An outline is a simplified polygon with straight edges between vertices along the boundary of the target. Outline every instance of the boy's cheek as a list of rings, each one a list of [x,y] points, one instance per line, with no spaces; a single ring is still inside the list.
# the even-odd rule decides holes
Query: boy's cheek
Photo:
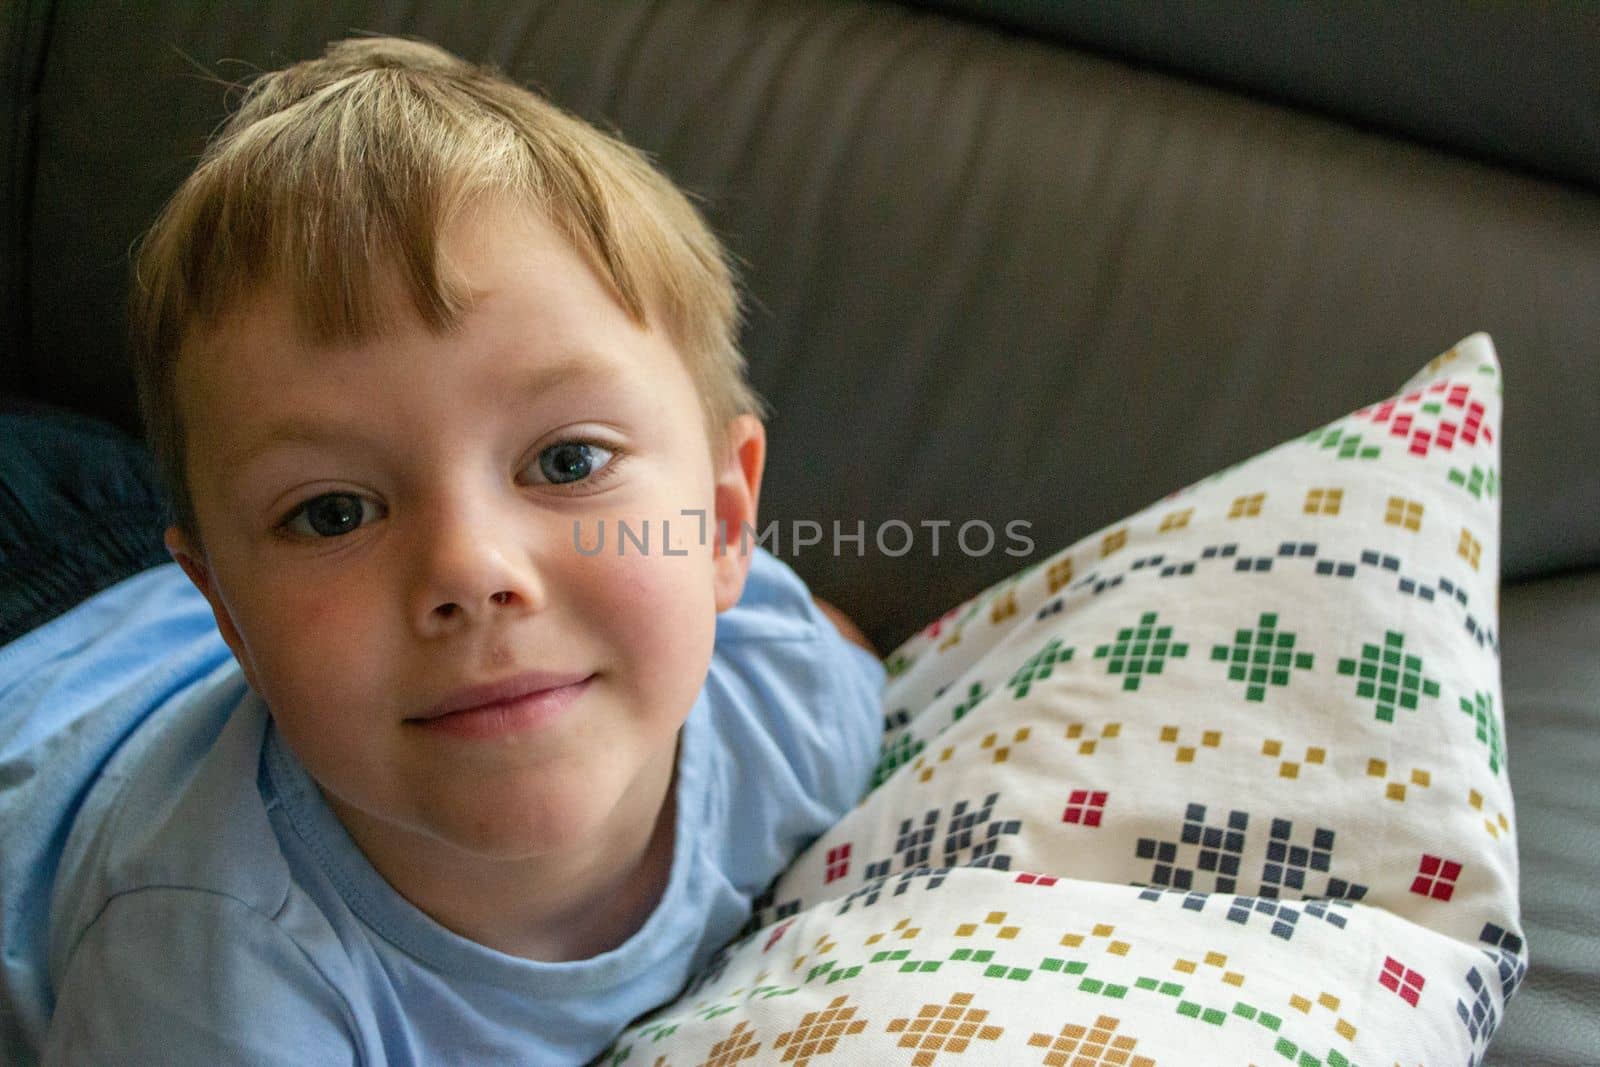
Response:
[[[282,588],[271,591],[270,597],[244,608],[236,618],[248,664],[246,670],[252,685],[273,703],[275,696],[281,702],[339,698],[340,693],[351,688],[369,687],[385,630],[378,628],[366,607],[329,589],[308,595]]]
[[[257,603],[249,621],[250,628],[261,643],[269,643],[272,648],[284,648],[299,652],[321,649],[326,653],[346,646],[353,634],[370,633],[373,621],[360,603],[340,594],[336,588],[325,588],[304,592],[288,586],[271,590]]]
[[[615,547],[608,543],[606,552],[601,556],[576,562],[570,572],[577,580],[570,585],[570,595],[579,601],[570,610],[606,627],[631,632],[646,618],[659,614],[660,603],[673,598],[673,587],[659,562],[676,562],[672,560],[658,561],[635,553],[630,542],[626,555],[618,556]],[[651,551],[659,551],[659,545],[651,544]]]
[[[698,687],[709,664],[714,640],[716,611],[709,559],[694,553],[681,557],[662,554],[634,555],[630,547],[629,555],[609,560],[610,574],[602,586],[607,592],[595,599],[607,601],[595,621],[611,618],[616,649],[655,677],[680,672]]]

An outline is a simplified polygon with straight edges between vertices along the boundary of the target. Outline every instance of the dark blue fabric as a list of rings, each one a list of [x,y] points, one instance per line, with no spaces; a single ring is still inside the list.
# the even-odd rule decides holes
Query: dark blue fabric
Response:
[[[32,402],[0,399],[0,646],[46,622],[99,591],[145,569],[170,561],[160,539],[168,515],[151,458],[143,445],[105,421]]]

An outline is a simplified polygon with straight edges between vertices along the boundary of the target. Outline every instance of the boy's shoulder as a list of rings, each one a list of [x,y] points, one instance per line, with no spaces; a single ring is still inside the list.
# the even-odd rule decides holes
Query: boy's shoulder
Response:
[[[246,688],[236,666],[228,664],[175,706],[158,712],[117,752],[85,799],[63,853],[51,906],[51,970],[59,973],[86,930],[98,920],[111,902],[135,894],[226,898],[265,918],[280,914],[292,890],[292,878],[256,783],[268,716],[258,697]]]
[[[43,911],[68,942],[114,897],[158,886],[231,894],[270,913],[281,905],[289,881],[280,857],[260,846],[271,835],[257,782],[260,746],[267,719],[213,622],[209,606],[176,565],[168,563],[125,580],[0,650],[0,811],[27,817],[4,822],[3,901],[7,919],[43,920]]]
[[[0,939],[9,946],[0,976],[0,999],[14,1010],[0,1014],[0,1049],[37,1047],[71,964],[88,945],[77,970],[103,971],[112,961],[94,947],[96,934],[115,922],[140,930],[139,947],[124,959],[147,977],[177,951],[160,916],[195,915],[186,928],[207,928],[220,944],[235,944],[238,929],[253,927],[267,935],[290,890],[288,866],[273,839],[256,781],[265,714],[250,705],[246,682],[213,623],[208,606],[174,564],[129,578],[0,650]]]

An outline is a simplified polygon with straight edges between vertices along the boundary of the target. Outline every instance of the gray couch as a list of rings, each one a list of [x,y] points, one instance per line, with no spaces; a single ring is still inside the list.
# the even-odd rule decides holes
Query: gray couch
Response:
[[[1600,848],[1600,474],[1600,17],[1589,3],[1343,5],[1141,2],[1107,8],[1020,0],[923,3],[532,0],[457,5],[13,0],[0,8],[6,178],[0,185],[0,390],[137,426],[121,327],[129,245],[187,170],[226,105],[223,81],[318,52],[327,40],[361,30],[420,35],[503,69],[653,153],[692,192],[743,264],[752,309],[744,337],[756,385],[776,408],[763,504],[766,517],[820,521],[1027,520],[1042,555],[1180,486],[1382,396],[1452,341],[1480,328],[1495,337],[1506,377],[1501,643],[1531,971],[1488,1058],[1493,1065],[1600,1063]],[[801,555],[792,561],[819,594],[847,608],[884,651],[941,611],[1020,566],[1005,554],[879,555]]]

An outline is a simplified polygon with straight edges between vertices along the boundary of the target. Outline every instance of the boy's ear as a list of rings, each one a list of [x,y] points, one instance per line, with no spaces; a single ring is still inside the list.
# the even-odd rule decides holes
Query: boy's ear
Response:
[[[177,526],[166,528],[163,540],[169,554],[206,599],[211,608],[220,633],[252,684],[254,680],[239,632],[213,580],[203,553]]]
[[[754,536],[742,536],[747,526],[754,531],[766,451],[765,429],[758,417],[743,413],[729,423],[727,450],[715,470],[713,539],[716,611],[725,611],[739,600],[750,565],[750,555],[754,550]]]

